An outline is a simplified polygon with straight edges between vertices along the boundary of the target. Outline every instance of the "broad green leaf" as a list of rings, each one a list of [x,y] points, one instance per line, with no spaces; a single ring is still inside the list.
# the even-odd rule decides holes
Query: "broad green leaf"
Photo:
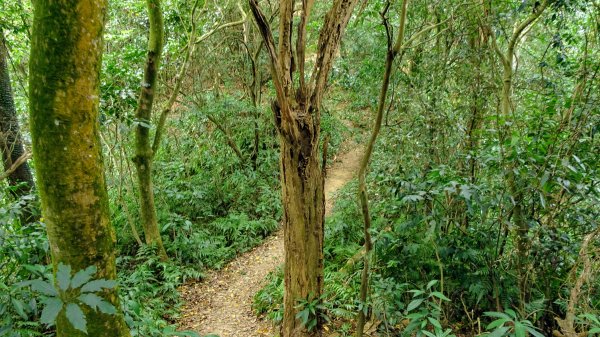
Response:
[[[14,283],[14,287],[18,289],[19,288],[27,287],[32,285],[33,281],[32,280],[28,280],[26,281],[22,281],[15,284]],[[8,287],[5,288],[8,290]]]
[[[36,280],[31,281],[32,290],[48,296],[58,297],[58,293],[54,286],[47,282],[40,279]]]
[[[436,297],[442,300],[447,301],[452,301],[442,293],[440,292],[432,292],[431,295]]]
[[[423,313],[419,312],[416,312],[405,316],[405,318],[410,320],[411,321],[415,321],[419,319],[422,319],[425,315]]]
[[[526,331],[524,325],[517,321],[515,323],[514,321],[514,326],[515,336],[518,337],[526,337]]]
[[[91,293],[84,293],[86,294],[81,294],[78,298],[80,301],[87,305],[94,310],[97,310],[98,304],[104,300],[99,296],[95,294]]]
[[[408,291],[413,293],[413,298],[423,294],[426,293],[422,290],[410,290]]]
[[[87,334],[87,322],[84,313],[78,305],[73,303],[69,303],[66,308],[66,316],[69,321],[75,329],[79,330]]]
[[[59,298],[50,298],[45,301],[45,305],[40,318],[40,322],[46,324],[51,325],[49,324],[54,324],[57,316],[63,308],[63,301]]]
[[[88,292],[96,292],[100,291],[104,289],[111,289],[115,287],[116,285],[116,281],[112,280],[98,279],[100,280],[94,280],[87,283],[81,287],[81,292],[85,293]]]
[[[507,327],[500,327],[489,334],[485,337],[504,337],[505,335],[509,330],[509,328]]]
[[[71,267],[70,265],[66,265],[62,263],[59,263],[58,268],[56,275],[58,285],[61,290],[66,291],[69,287],[71,279]]]
[[[12,327],[10,324],[5,326],[0,326],[0,336],[5,336],[8,332],[12,331]]]
[[[441,330],[442,328],[441,324],[437,319],[430,317],[428,317],[429,322],[435,327]]]
[[[510,319],[506,318],[500,318],[502,319],[498,319],[489,324],[486,328],[487,330],[491,330],[503,325],[506,323],[511,321]]]
[[[499,318],[503,318],[511,320],[511,318],[507,315],[505,313],[499,312],[484,312],[484,315],[490,317]]]
[[[429,289],[435,285],[440,281],[437,280],[432,280],[427,284],[426,288]]]
[[[98,308],[102,313],[112,315],[116,314],[117,312],[116,308],[110,303],[106,301],[102,300],[98,305]]]
[[[409,312],[417,308],[423,303],[424,299],[416,299],[409,303],[409,304],[407,307],[407,312]]]
[[[532,327],[526,327],[526,328],[529,333],[535,337],[545,337],[545,336],[536,330]],[[600,330],[599,331],[600,333]]]
[[[27,320],[28,318],[27,314],[25,312],[25,307],[24,309],[25,304],[20,300],[13,298],[11,298],[11,301],[13,305],[13,307],[19,316],[24,319]]]
[[[303,324],[306,324],[308,321],[309,313],[308,309],[305,309],[297,313],[296,318],[300,319]]]
[[[71,281],[71,287],[74,289],[81,287],[84,284],[88,282],[95,273],[96,273],[97,269],[95,265],[93,265],[85,269],[81,270],[80,270],[75,274]]]

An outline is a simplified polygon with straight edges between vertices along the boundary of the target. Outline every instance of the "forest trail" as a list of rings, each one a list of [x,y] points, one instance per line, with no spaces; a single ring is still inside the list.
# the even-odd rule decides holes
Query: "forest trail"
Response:
[[[272,236],[266,239],[264,243],[254,249],[239,256],[221,270],[211,272],[203,281],[185,286],[180,290],[185,303],[182,309],[182,316],[180,322],[181,329],[199,332],[201,336],[213,334],[223,337],[238,337],[273,336],[277,333],[271,323],[257,317],[252,310],[253,296],[264,286],[265,277],[283,263],[284,258],[283,245],[283,232],[280,230]],[[344,144],[343,153],[334,159],[333,165],[328,169],[325,186],[326,204],[326,216],[330,213],[333,207],[333,200],[336,192],[352,179],[357,173],[362,155],[362,147],[352,142]]]

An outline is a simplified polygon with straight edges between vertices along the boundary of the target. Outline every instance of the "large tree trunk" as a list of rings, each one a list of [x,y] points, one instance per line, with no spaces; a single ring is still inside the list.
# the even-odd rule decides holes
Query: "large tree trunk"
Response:
[[[135,134],[136,144],[136,153],[133,160],[136,167],[139,191],[141,220],[143,225],[146,244],[156,245],[158,252],[162,259],[167,259],[167,255],[160,235],[154,198],[152,175],[153,159],[154,155],[150,135],[150,131],[153,103],[156,91],[156,81],[158,74],[163,45],[163,23],[160,0],[147,0],[150,27],[147,58],[144,71],[144,77],[137,109],[135,115],[138,123]]]
[[[303,137],[293,142],[282,133],[281,138],[281,154],[280,163],[284,214],[285,280],[283,336],[315,336],[317,332],[308,333],[296,317],[298,300],[303,299],[312,301],[318,299],[323,290],[323,262],[324,216],[325,212],[324,181],[318,148],[320,130],[317,126],[310,122],[303,130]],[[303,122],[300,117],[297,123],[302,126]],[[294,115],[303,116],[299,111]]]
[[[20,130],[13,97],[9,74],[8,63],[8,52],[2,31],[0,29],[0,149],[5,170],[9,170],[22,156],[26,155]],[[35,186],[29,166],[26,161],[24,163],[15,168],[13,172],[9,174],[7,178],[10,186],[17,186],[13,193],[16,197],[20,197],[29,193],[33,190]]]
[[[71,266],[74,272],[95,265],[98,271],[95,277],[116,280],[115,253],[114,246],[115,234],[110,222],[107,190],[105,182],[98,118],[99,102],[99,77],[103,44],[102,34],[107,6],[105,1],[91,0],[58,1],[54,0],[35,0],[30,67],[30,114],[34,156],[38,184],[54,267],[61,263]],[[121,313],[116,288],[98,294],[112,303],[119,312],[115,315],[108,315],[92,310],[85,310],[88,335],[73,328],[62,311],[57,320],[57,336],[62,337],[122,337],[130,335]]]
[[[280,138],[280,172],[284,213],[285,284],[283,325],[281,333],[283,337],[322,336],[320,313],[312,313],[309,321],[316,320],[316,325],[310,331],[296,315],[302,308],[297,301],[320,301],[323,287],[324,180],[318,148],[320,132],[320,108],[328,77],[344,31],[358,0],[336,0],[327,14],[318,41],[316,62],[309,78],[305,72],[305,61],[306,27],[314,0],[304,0],[299,14],[300,18],[297,27],[296,41],[293,41],[295,0],[280,0],[280,18],[278,47],[277,48],[267,20],[260,10],[257,0],[249,0],[253,15],[264,41],[271,63],[271,71],[277,98],[272,106]],[[294,75],[299,79],[295,86]]]

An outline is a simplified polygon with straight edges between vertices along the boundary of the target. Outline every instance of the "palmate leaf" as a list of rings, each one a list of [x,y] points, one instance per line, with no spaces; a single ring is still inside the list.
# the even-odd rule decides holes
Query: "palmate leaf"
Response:
[[[101,310],[99,311],[105,314],[112,315],[117,313],[116,309],[113,305],[106,301],[102,300],[98,305],[98,309]]]
[[[56,277],[58,285],[61,290],[65,291],[69,288],[71,281],[71,266],[60,263],[57,270]]]
[[[33,290],[40,293],[44,295],[56,297],[59,295],[57,291],[54,287],[54,286],[47,282],[40,279],[35,280],[31,281],[31,285],[32,289]]]
[[[97,310],[99,303],[103,301],[103,300],[100,296],[90,293],[85,293],[87,294],[82,294],[77,298],[83,303],[84,303],[94,310]]]
[[[79,330],[87,334],[87,323],[85,315],[81,309],[78,305],[73,303],[69,303],[66,308],[66,316],[69,321],[75,329]]]
[[[85,304],[94,310],[98,310],[103,313],[111,315],[112,314],[116,314],[116,309],[113,305],[106,301],[101,297],[95,294],[89,293],[84,293],[86,294],[81,294],[78,298],[81,302]]]
[[[51,325],[49,324],[54,324],[57,316],[63,308],[63,303],[60,298],[52,297],[54,298],[49,298],[45,301],[45,305],[40,318],[40,322],[46,324]]]
[[[116,281],[112,280],[98,279],[100,280],[94,280],[87,283],[81,287],[81,292],[84,293],[92,292],[96,292],[100,291],[104,289],[113,289],[117,285]]]
[[[85,269],[78,271],[73,277],[71,281],[71,287],[74,289],[78,288],[87,283],[96,272],[97,271],[97,267],[93,265]]]

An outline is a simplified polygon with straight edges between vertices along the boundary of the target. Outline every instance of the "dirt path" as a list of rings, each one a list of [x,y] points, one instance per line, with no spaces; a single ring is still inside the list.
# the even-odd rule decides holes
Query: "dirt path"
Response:
[[[197,331],[202,335],[213,334],[223,337],[246,337],[275,336],[276,330],[269,322],[259,319],[252,311],[253,296],[263,287],[265,277],[279,265],[283,263],[283,231],[278,231],[261,245],[230,262],[224,269],[210,273],[202,282],[184,286],[181,292],[183,298],[186,303],[182,310],[181,329]],[[325,185],[326,205],[326,215],[330,213],[333,205],[334,194],[342,187],[353,178],[358,170],[362,148],[354,144],[346,144],[349,150],[334,160],[334,164],[328,171]]]

